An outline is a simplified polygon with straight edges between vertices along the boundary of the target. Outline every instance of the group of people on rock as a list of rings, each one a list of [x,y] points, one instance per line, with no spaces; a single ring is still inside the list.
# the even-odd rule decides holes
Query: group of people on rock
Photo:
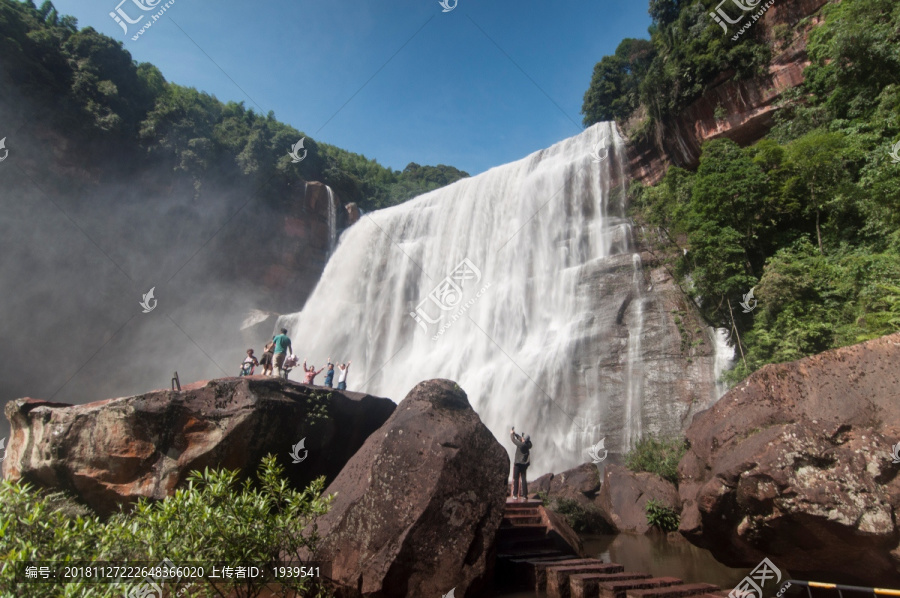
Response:
[[[263,370],[261,375],[272,376],[278,371],[278,376],[287,379],[290,371],[299,364],[299,359],[293,352],[291,340],[287,335],[287,328],[282,328],[281,333],[273,337],[272,341],[265,346],[262,361],[257,359],[252,348],[246,351],[247,356],[241,364],[240,376],[253,375],[255,368],[262,365]],[[307,366],[307,360],[303,360],[304,384],[315,385],[315,379],[322,371],[326,371],[324,382],[325,387],[332,388],[335,374],[335,365],[329,356],[326,366],[318,370],[312,365]],[[346,390],[347,375],[351,362],[337,364],[340,373],[337,384],[337,390]]]

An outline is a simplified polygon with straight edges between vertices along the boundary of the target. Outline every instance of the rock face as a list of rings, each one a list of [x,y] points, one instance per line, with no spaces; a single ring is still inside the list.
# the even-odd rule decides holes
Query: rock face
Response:
[[[340,597],[400,597],[443,596],[455,588],[457,598],[478,596],[490,579],[493,557],[490,553],[503,515],[510,464],[508,456],[470,406],[466,395],[455,383],[445,380],[433,380],[419,383],[398,406],[391,418],[364,444],[325,492],[337,494],[330,512],[317,522],[322,540],[316,559],[333,563],[332,575]]]
[[[658,126],[649,140],[629,146],[628,157],[631,172],[635,179],[651,185],[659,182],[670,164],[688,168],[696,167],[699,159],[701,143],[721,137],[729,138],[740,144],[749,144],[763,137],[775,123],[773,117],[779,99],[787,91],[803,82],[803,71],[809,63],[806,51],[807,32],[819,22],[815,17],[789,40],[778,39],[775,33],[775,25],[786,24],[793,28],[803,19],[815,14],[829,0],[793,0],[793,2],[776,2],[755,25],[772,49],[773,56],[766,74],[738,82],[730,80],[734,73],[723,73],[719,83],[713,83],[701,97],[682,111],[673,122]],[[645,116],[637,114],[625,128],[630,129]],[[718,106],[729,116],[721,121],[715,117]]]
[[[597,466],[588,463],[559,474],[547,474],[537,479],[530,486],[534,493],[545,492],[552,507],[560,500],[573,500],[584,508],[591,525],[596,527],[596,531],[604,533],[626,533],[645,534],[651,529],[647,521],[645,507],[648,501],[652,499],[678,512],[681,503],[676,486],[652,473],[635,473],[618,464],[604,461],[602,485]]]
[[[556,499],[560,498],[574,500],[585,506],[592,506],[600,490],[601,484],[600,476],[596,467],[588,462],[582,465],[559,474],[548,473],[529,483],[529,489],[532,497],[541,492],[546,493],[548,497]]]
[[[349,225],[350,215],[335,193],[329,194],[329,187],[319,182],[301,182],[292,197],[286,198],[279,210],[265,214],[261,221],[254,229],[275,231],[265,243],[260,243],[260,239],[253,239],[255,245],[250,249],[260,267],[244,271],[243,275],[254,280],[270,293],[270,305],[276,311],[287,312],[302,304],[319,279],[329,255],[331,242],[329,220],[333,221],[338,232]]]
[[[271,378],[247,377],[198,382],[179,391],[155,391],[139,396],[101,401],[77,406],[30,399],[11,400],[4,409],[13,429],[7,457],[2,463],[6,479],[21,479],[41,487],[71,490],[101,515],[107,515],[143,496],[160,499],[170,495],[191,471],[209,466],[237,469],[244,475],[255,473],[262,457],[273,452],[285,466],[291,483],[301,488],[320,475],[333,480],[370,434],[389,418],[396,406],[389,399],[302,385]],[[305,452],[298,451],[302,463],[294,464],[290,455],[292,446],[305,437]]]
[[[635,227],[634,238],[628,241],[635,253],[615,256],[590,264],[583,278],[583,296],[590,306],[591,322],[579,329],[586,331],[579,343],[587,349],[577,355],[570,367],[581,383],[574,387],[567,400],[576,405],[597,405],[597,396],[623,398],[600,408],[598,419],[601,423],[586,445],[606,437],[606,446],[617,452],[631,445],[646,428],[678,434],[694,414],[711,406],[721,396],[716,383],[716,347],[714,337],[695,306],[678,287],[673,276]],[[581,451],[581,460],[587,459],[587,452]]]
[[[680,491],[684,504],[680,531],[693,543],[710,549],[721,561],[734,566],[754,566],[765,556],[796,574],[815,578],[817,573],[842,574],[847,581],[869,585],[895,585],[900,583],[900,556],[898,514],[900,507],[900,465],[892,462],[891,449],[900,439],[900,333],[853,346],[837,349],[791,363],[765,366],[723,397],[713,408],[696,417],[686,434],[691,447],[679,465]]]
[[[672,509],[676,512],[680,512],[680,501],[677,489],[673,484],[654,474],[644,472],[636,473],[618,465],[610,465],[606,469],[602,488],[597,498],[597,503],[601,510],[610,520],[615,531],[642,534],[647,533],[651,528],[648,523],[645,508],[648,501],[652,499]]]

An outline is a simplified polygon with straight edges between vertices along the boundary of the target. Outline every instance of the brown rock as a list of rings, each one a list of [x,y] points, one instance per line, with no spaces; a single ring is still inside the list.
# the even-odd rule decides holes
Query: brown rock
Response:
[[[355,223],[360,219],[361,215],[360,209],[357,204],[354,202],[346,205],[345,207],[347,215],[347,227]]]
[[[678,492],[675,485],[654,474],[644,472],[636,473],[618,465],[611,465],[606,468],[603,486],[597,500],[598,505],[612,523],[617,532],[627,532],[641,534],[647,533],[651,528],[647,521],[645,507],[648,501],[652,499],[678,512],[680,511],[680,502]]]
[[[865,585],[900,584],[897,513],[900,506],[900,466],[892,463],[891,448],[900,438],[900,333],[853,346],[834,350],[794,362],[766,366],[727,393],[713,408],[697,416],[686,433],[691,447],[679,465],[680,491],[684,504],[680,531],[696,544],[711,549],[718,559],[733,566],[753,566],[766,556],[795,575],[845,575],[847,580]]]
[[[325,492],[337,494],[330,512],[317,522],[322,539],[316,559],[331,562],[337,594],[342,597],[401,597],[442,596],[454,589],[456,597],[476,597],[489,581],[493,558],[491,552],[504,510],[507,473],[510,467],[508,455],[472,409],[464,392],[449,380],[431,380],[418,384],[398,406],[393,416],[359,450]]]
[[[393,401],[362,394],[327,390],[269,378],[247,377],[208,381],[185,386],[182,391],[159,390],[133,397],[106,400],[75,406],[26,398],[8,402],[5,409],[12,431],[7,458],[3,461],[4,475],[9,480],[23,480],[41,487],[70,490],[101,515],[107,515],[143,496],[160,499],[172,494],[191,471],[217,467],[240,470],[242,476],[255,473],[264,454],[275,453],[286,467],[286,474],[294,486],[301,489],[321,474],[332,480],[370,434],[394,413]],[[296,465],[290,457],[291,447],[304,438],[308,457]],[[323,417],[316,416],[312,411],[322,411]]]
[[[600,478],[597,467],[592,464],[586,463],[559,474],[545,474],[529,484],[532,497],[539,492],[546,493],[549,498],[556,499],[561,498],[575,500],[585,506],[592,505],[600,489]]]

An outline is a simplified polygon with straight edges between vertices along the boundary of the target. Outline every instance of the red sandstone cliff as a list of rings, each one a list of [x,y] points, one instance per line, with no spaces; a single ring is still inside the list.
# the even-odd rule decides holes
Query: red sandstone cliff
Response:
[[[780,0],[774,4],[753,27],[762,29],[762,35],[772,48],[772,57],[767,74],[742,81],[732,81],[733,72],[722,73],[718,82],[714,82],[700,98],[683,110],[675,122],[668,125],[658,124],[648,140],[629,144],[627,158],[633,179],[648,184],[654,184],[660,180],[670,165],[692,168],[698,164],[702,142],[726,136],[740,144],[749,144],[763,137],[774,124],[774,114],[784,93],[803,82],[803,70],[810,64],[806,52],[806,42],[809,31],[821,22],[817,12],[830,0]],[[637,112],[623,128],[625,137],[646,117]],[[787,39],[779,39],[775,27],[782,23],[789,27],[790,35]],[[720,120],[714,116],[718,106],[729,116]]]

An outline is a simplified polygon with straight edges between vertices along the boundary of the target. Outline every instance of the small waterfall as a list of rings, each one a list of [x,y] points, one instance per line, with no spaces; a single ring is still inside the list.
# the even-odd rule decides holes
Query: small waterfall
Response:
[[[337,203],[333,191],[330,186],[326,186],[329,200],[328,212],[329,242],[329,255],[333,254],[337,241]]]
[[[708,330],[715,350],[714,369],[714,373],[716,388],[716,399],[721,398],[728,389],[728,385],[721,381],[722,374],[732,366],[735,356],[735,348],[729,345],[729,331],[724,328],[717,328],[709,327]]]
[[[625,450],[631,449],[640,438],[642,433],[642,399],[644,375],[641,356],[641,343],[643,331],[643,294],[645,285],[641,258],[639,254],[633,254],[632,258],[633,270],[633,291],[634,295],[631,305],[633,312],[633,325],[629,327],[628,347],[627,351],[626,386],[627,391],[626,404],[624,438]]]

